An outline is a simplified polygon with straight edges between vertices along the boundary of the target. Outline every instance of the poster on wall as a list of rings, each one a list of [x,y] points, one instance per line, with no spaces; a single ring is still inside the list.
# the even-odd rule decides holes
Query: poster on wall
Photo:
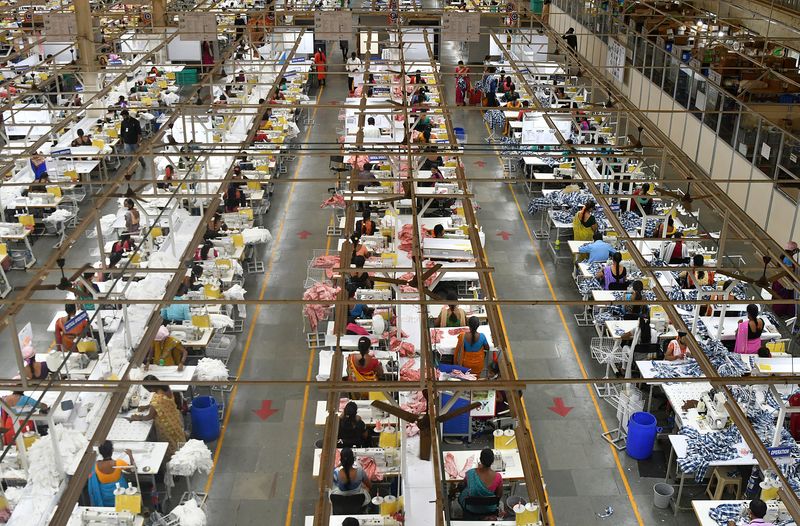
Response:
[[[609,42],[606,65],[607,66],[612,77],[620,83],[624,82],[626,50],[624,46],[616,40],[610,37]]]
[[[442,17],[442,39],[455,42],[479,42],[480,38],[480,12],[445,11]]]

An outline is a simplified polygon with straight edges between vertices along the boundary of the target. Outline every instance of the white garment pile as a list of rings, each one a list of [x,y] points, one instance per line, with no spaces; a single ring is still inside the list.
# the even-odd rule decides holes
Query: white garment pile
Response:
[[[44,222],[51,223],[55,223],[62,222],[70,218],[74,215],[72,213],[64,209],[57,209],[51,214],[43,219]]]
[[[33,443],[28,452],[29,467],[28,486],[34,486],[36,491],[51,492],[57,491],[64,478],[64,474],[57,471],[52,443],[53,435],[57,437],[59,452],[62,459],[67,459],[77,456],[81,456],[87,447],[89,442],[81,432],[67,428],[57,423],[47,436],[42,437]]]
[[[223,292],[223,298],[230,300],[244,300],[245,295],[247,291],[239,284],[236,284]],[[246,305],[242,304],[237,304],[235,307],[238,309],[239,317],[243,319],[246,318]]]
[[[202,510],[194,499],[191,499],[186,502],[178,506],[172,510],[171,514],[178,518],[181,526],[206,526],[207,521],[205,512]]]
[[[195,375],[198,380],[204,381],[227,380],[229,373],[227,366],[220,360],[211,358],[202,358],[198,363],[196,368]]]
[[[209,315],[212,327],[218,329],[233,328],[234,324],[233,319],[226,315],[213,313]]]
[[[255,227],[257,228],[250,228],[242,230],[243,241],[244,239],[245,244],[249,244],[268,243],[272,240],[272,236],[268,229]]]
[[[173,455],[172,459],[168,462],[168,466],[172,475],[185,476],[189,477],[198,472],[209,473],[213,465],[212,457],[210,450],[203,441],[195,439],[190,439],[186,444]]]

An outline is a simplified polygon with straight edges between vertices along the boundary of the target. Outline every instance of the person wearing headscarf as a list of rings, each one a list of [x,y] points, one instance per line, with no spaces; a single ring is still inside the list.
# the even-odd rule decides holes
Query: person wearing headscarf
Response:
[[[183,370],[188,353],[184,346],[175,338],[171,336],[169,330],[164,326],[160,326],[156,335],[151,350],[145,362],[145,369],[148,369],[150,364],[169,366],[173,366],[177,365],[179,372]]]

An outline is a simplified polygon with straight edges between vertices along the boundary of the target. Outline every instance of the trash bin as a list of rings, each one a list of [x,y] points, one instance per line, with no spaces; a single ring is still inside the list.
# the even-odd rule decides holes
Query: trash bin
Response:
[[[656,425],[656,419],[651,413],[645,412],[637,412],[631,415],[628,424],[628,434],[626,448],[628,456],[638,460],[643,460],[649,458],[652,454],[655,442],[656,435],[659,430]]]
[[[218,413],[217,402],[213,397],[207,396],[200,396],[192,400],[191,406],[192,438],[198,439],[207,442],[216,440],[220,434],[220,423]]]
[[[675,490],[676,489],[672,486],[663,482],[654,484],[654,506],[661,509],[665,509],[669,507],[670,502]]]

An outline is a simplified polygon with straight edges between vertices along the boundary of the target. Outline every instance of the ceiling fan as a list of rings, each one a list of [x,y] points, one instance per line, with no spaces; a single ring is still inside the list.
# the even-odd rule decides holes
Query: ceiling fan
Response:
[[[654,190],[664,196],[672,197],[677,200],[684,209],[688,212],[693,212],[693,202],[707,199],[713,195],[707,194],[696,196],[692,196],[690,191],[691,189],[691,182],[688,182],[686,193],[680,193],[676,191],[669,190],[658,187]]]
[[[371,405],[409,423],[416,423],[420,432],[420,443],[419,458],[422,460],[429,460],[431,449],[431,435],[430,422],[427,412],[418,415],[402,409],[397,406],[387,402],[379,400],[374,400]],[[435,420],[437,424],[442,423],[468,412],[481,406],[480,402],[473,402],[467,405],[453,409],[443,414],[438,416]],[[428,401],[427,391],[423,390],[423,395]]]
[[[59,290],[67,292],[71,292],[77,296],[81,294],[75,287],[75,281],[87,270],[92,267],[88,262],[83,265],[71,276],[67,278],[64,272],[65,259],[60,258],[56,261],[61,273],[60,281],[56,284],[42,285],[35,286],[33,290]]]
[[[762,260],[764,264],[762,274],[759,278],[755,279],[749,277],[738,273],[720,270],[719,273],[726,275],[744,282],[750,283],[762,288],[769,288],[773,282],[790,274],[786,271],[782,270],[771,276],[767,277],[767,268],[773,257],[766,255],[768,256],[762,256]]]

